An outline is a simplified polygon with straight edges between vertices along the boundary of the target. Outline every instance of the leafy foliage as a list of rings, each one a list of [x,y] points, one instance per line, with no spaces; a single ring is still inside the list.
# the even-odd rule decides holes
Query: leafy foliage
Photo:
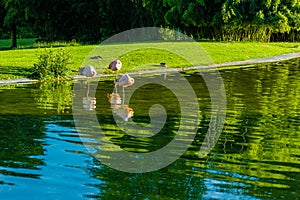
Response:
[[[0,30],[4,26],[8,27],[10,31],[15,31],[14,36],[16,38],[16,31],[27,30],[31,30],[32,35],[48,41],[56,41],[61,40],[70,41],[74,39],[80,42],[96,43],[105,39],[117,33],[134,28],[154,26],[157,27],[169,27],[188,34],[198,39],[208,39],[230,41],[300,41],[300,5],[299,0],[234,0],[155,0],[99,0],[95,1],[75,0],[63,0],[59,1],[49,0],[34,0],[30,1],[20,0],[0,0],[0,17],[3,16],[3,20],[0,19]],[[3,36],[7,37],[7,33]]]
[[[63,48],[61,48],[57,50],[52,49],[48,49],[46,48],[43,53],[38,56],[38,63],[34,63],[32,78],[38,79],[41,80],[59,78],[63,78],[67,77],[70,73],[71,71],[67,66],[71,61],[71,57],[70,52],[65,51]]]
[[[72,104],[72,81],[54,81],[56,82],[49,81],[45,81],[39,83],[35,85],[36,87],[33,91],[33,95],[35,102],[39,102],[37,107],[46,110],[53,110],[57,111],[58,114],[67,113],[71,110]]]

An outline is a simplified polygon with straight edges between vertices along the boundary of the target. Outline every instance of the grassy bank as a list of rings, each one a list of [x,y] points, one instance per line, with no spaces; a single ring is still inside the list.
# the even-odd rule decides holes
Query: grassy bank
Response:
[[[300,52],[300,43],[270,43],[248,42],[234,42],[230,43],[222,42],[199,42],[196,48],[195,43],[187,42],[172,43],[171,41],[164,43],[146,43],[124,44],[119,44],[99,46],[93,45],[80,45],[72,43],[58,43],[52,44],[53,48],[63,48],[70,52],[72,56],[72,63],[68,66],[75,71],[81,66],[89,64],[93,65],[101,73],[109,73],[106,69],[109,62],[113,59],[119,58],[123,63],[123,67],[122,72],[133,71],[138,71],[148,69],[154,69],[158,68],[160,62],[166,62],[169,67],[186,67],[191,65],[185,58],[187,58],[193,65],[197,65],[213,63],[219,63],[246,60],[256,58],[261,58],[295,52]],[[21,48],[12,50],[0,50],[0,79],[13,79],[26,77],[30,74],[33,64],[37,62],[37,55],[43,51],[42,47],[47,47],[47,44],[34,44],[32,38],[29,42],[28,39],[23,41],[24,45]],[[94,55],[100,55],[103,59],[100,61],[93,61],[88,58]],[[7,43],[8,45],[10,41],[0,40],[0,45]],[[185,56],[183,58],[178,55]]]

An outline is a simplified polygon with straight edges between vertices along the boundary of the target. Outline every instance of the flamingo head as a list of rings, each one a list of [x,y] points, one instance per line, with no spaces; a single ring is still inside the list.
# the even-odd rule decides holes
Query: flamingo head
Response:
[[[127,84],[126,83],[125,87],[128,87],[134,84],[135,80],[134,79],[130,77]]]
[[[83,71],[85,67],[80,67],[78,70],[78,74],[81,75],[83,75]]]

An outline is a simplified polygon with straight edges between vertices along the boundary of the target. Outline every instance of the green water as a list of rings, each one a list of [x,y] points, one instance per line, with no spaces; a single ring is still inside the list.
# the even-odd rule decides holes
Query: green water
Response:
[[[78,95],[73,90],[74,82],[0,86],[0,199],[238,199],[300,199],[300,59],[290,61],[265,65],[260,65],[238,69],[225,69],[220,71],[225,88],[227,103],[225,123],[221,135],[211,152],[203,159],[197,155],[207,132],[211,117],[211,99],[206,85],[199,72],[187,72],[182,74],[191,84],[195,92],[199,106],[199,121],[196,135],[188,149],[181,157],[162,169],[146,173],[129,173],[119,171],[104,164],[97,154],[97,148],[103,138],[92,133],[82,134],[75,126],[72,107],[74,96]],[[134,92],[127,103],[134,113],[127,121],[119,117],[120,123],[125,126],[133,122],[144,127],[151,122],[148,111],[153,104],[161,104],[167,113],[166,122],[160,132],[152,137],[141,138],[128,135],[117,126],[113,113],[121,114],[108,100],[107,94],[113,93],[113,85],[111,80],[101,79],[98,84],[92,83],[88,86],[85,82],[79,82],[80,90],[96,89],[94,95],[92,91],[86,96],[93,96],[97,99],[87,99],[83,96],[79,103],[86,112],[95,112],[98,121],[107,139],[120,148],[129,152],[147,153],[158,150],[171,142],[182,124],[179,120],[182,116],[179,101],[171,91],[156,84],[145,85]],[[173,74],[152,76],[168,82],[177,79]],[[134,76],[137,83],[144,78],[140,75]],[[126,88],[124,94],[128,94],[132,88]],[[119,88],[119,95],[123,98],[122,89]]]

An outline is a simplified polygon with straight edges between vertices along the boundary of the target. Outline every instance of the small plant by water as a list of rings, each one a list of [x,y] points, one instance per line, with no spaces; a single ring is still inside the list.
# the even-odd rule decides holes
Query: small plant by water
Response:
[[[58,79],[67,78],[70,73],[71,73],[71,69],[67,67],[69,66],[67,65],[71,63],[71,55],[69,51],[67,51],[63,48],[56,49],[52,48],[44,48],[42,54],[41,52],[38,56],[38,62],[34,63],[33,72],[31,76],[31,78],[37,79],[39,80]]]

